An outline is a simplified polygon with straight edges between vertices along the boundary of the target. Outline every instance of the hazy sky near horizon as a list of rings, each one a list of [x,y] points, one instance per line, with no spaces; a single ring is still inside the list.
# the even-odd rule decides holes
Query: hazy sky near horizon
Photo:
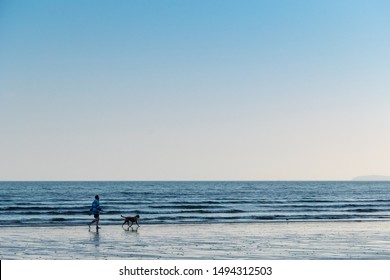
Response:
[[[0,180],[342,180],[361,175],[378,174],[389,175],[390,159],[390,2],[349,0],[312,1],[228,0],[195,1],[177,0],[52,1],[48,0],[21,1],[1,0],[0,5]]]

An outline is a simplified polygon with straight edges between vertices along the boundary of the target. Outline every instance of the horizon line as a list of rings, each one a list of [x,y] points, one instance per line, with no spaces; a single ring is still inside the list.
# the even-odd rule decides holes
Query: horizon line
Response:
[[[249,179],[203,179],[199,180],[193,179],[140,179],[125,179],[121,180],[109,179],[104,179],[98,180],[94,179],[88,180],[84,179],[78,180],[73,179],[65,180],[56,179],[54,180],[8,180],[0,180],[0,182],[351,182],[355,181],[366,182],[372,182],[379,181],[386,182],[386,181],[390,182],[390,178],[382,179],[372,179],[362,180],[354,178],[349,179],[253,179],[255,180]]]

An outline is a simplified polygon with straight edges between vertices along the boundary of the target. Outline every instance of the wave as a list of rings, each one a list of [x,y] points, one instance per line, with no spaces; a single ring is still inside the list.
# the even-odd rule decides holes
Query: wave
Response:
[[[305,221],[390,219],[390,199],[387,199],[390,183],[307,182],[155,182],[151,183],[139,182],[20,182],[14,183],[0,182],[0,226],[21,225],[84,225],[90,221],[89,210],[95,193],[101,194],[101,205],[104,210],[101,215],[103,224],[120,224],[120,215],[129,215],[141,214],[141,222],[153,224],[176,223],[263,222]]]

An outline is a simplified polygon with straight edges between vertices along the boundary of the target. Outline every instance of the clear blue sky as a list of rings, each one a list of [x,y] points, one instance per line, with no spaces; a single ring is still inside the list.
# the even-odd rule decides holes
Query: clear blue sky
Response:
[[[250,0],[171,1],[143,0],[87,1],[1,0],[0,5],[0,180],[297,180],[322,180],[345,179],[360,175],[377,174],[389,175],[390,159],[390,1],[292,1]]]

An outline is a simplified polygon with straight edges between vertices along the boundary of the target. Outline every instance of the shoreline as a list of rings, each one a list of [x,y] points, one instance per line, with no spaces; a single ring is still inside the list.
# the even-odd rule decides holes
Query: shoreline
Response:
[[[236,224],[240,225],[273,224],[279,224],[320,223],[369,223],[386,222],[390,223],[390,219],[354,219],[314,219],[312,220],[263,220],[247,222],[245,221],[237,221],[229,223],[225,222],[211,222],[206,225],[231,225]],[[79,224],[22,224],[4,225],[0,225],[0,230],[3,228],[51,228],[84,227],[91,220],[86,220],[85,223]],[[203,222],[193,222],[189,223],[183,222],[177,223],[142,223],[143,226],[184,226],[192,225],[194,226],[207,224]],[[106,227],[117,226],[122,224],[119,222],[115,224],[113,223],[105,223],[104,219],[102,219],[99,225]]]
[[[106,225],[102,224],[98,234],[93,226],[89,232],[87,226],[73,226],[21,227],[8,226],[0,227],[0,259],[7,260],[88,260],[109,259],[113,260],[128,259],[196,259],[205,260],[212,259],[223,260],[227,259],[308,260],[320,259],[325,260],[332,259],[339,260],[343,259],[384,260],[390,260],[390,221],[341,221],[301,222],[292,222],[231,223],[201,224],[142,224],[138,230],[124,231],[120,225]]]

